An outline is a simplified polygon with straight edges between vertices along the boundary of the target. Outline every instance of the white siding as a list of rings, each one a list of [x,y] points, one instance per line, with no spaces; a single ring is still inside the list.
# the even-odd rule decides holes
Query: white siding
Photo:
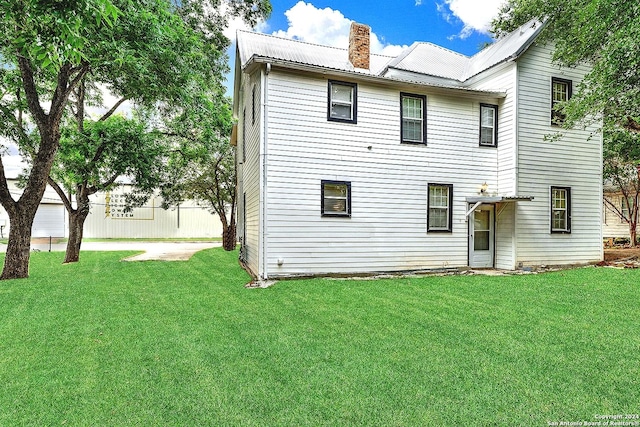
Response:
[[[555,76],[572,80],[575,91],[580,80],[587,71],[585,67],[559,70],[550,65],[551,49],[534,44],[518,61],[519,93],[518,103],[519,125],[518,156],[518,192],[536,197],[532,203],[518,203],[516,215],[517,263],[524,265],[578,263],[602,260],[601,205],[602,201],[601,140],[599,133],[589,141],[590,132],[594,129],[567,131],[561,140],[553,142],[544,141],[544,136],[555,132],[558,128],[550,125],[551,93],[551,78]],[[571,234],[550,234],[550,186],[571,187]]]
[[[473,89],[503,91],[507,93],[507,97],[499,101],[498,134],[498,154],[497,158],[498,176],[498,194],[508,196],[515,195],[517,191],[516,184],[517,169],[516,154],[516,91],[517,69],[515,63],[509,62],[476,77],[471,81],[469,87]]]
[[[470,84],[471,89],[505,91],[508,95],[499,102],[497,162],[497,193],[502,196],[525,195],[518,191],[517,185],[516,138],[517,127],[516,108],[517,69],[515,62],[508,62],[489,71],[473,78]],[[497,207],[496,216],[495,259],[495,268],[506,269],[515,269],[516,260],[515,217],[515,204],[509,203]]]
[[[243,237],[243,253],[244,261],[253,275],[259,276],[261,263],[260,257],[261,249],[260,233],[261,189],[261,179],[262,171],[260,157],[261,106],[260,102],[262,90],[259,70],[252,75],[242,74],[240,120],[244,120],[244,127],[241,122],[239,137],[239,143],[240,151],[238,156],[239,162],[238,174],[239,184],[238,195],[239,205],[246,201],[246,205],[239,207],[238,215],[240,232],[246,233]],[[255,89],[256,98],[255,105],[255,119],[254,114],[252,97]],[[247,149],[242,163],[243,157],[242,149]],[[241,115],[244,110],[246,116]],[[242,141],[244,137],[244,148]],[[246,220],[246,225],[242,222]]]
[[[505,203],[497,207],[496,212],[495,251],[495,267],[499,269],[511,270],[515,268],[516,253],[515,224],[515,215],[516,203]],[[529,202],[518,202],[521,203],[531,203]]]
[[[466,197],[477,195],[480,185],[486,181],[491,189],[497,189],[497,149],[479,146],[479,102],[496,103],[493,99],[477,100],[449,97],[402,87],[402,91],[427,95],[427,146],[400,144],[400,90],[359,83],[357,125],[327,121],[327,79],[280,72],[274,69],[269,75],[268,134],[268,245],[267,262],[270,275],[345,273],[467,266],[467,248]],[[453,184],[453,233],[427,233],[427,183]],[[320,215],[320,192],[322,179],[349,181],[352,187],[352,218],[327,218]]]

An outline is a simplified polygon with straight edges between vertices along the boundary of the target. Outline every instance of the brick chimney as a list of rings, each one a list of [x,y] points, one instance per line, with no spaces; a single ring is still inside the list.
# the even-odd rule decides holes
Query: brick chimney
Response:
[[[349,44],[349,51],[348,49],[349,60],[355,68],[368,69],[370,68],[370,27],[366,25],[352,22],[350,27]]]

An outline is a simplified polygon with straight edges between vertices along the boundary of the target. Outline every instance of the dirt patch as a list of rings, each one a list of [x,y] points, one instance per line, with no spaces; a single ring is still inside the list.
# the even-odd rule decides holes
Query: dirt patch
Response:
[[[622,268],[640,268],[640,248],[622,247],[616,247],[614,248],[605,248],[604,253],[604,261],[598,263],[598,266],[604,266]]]
[[[604,261],[616,261],[633,258],[640,259],[640,248],[632,248],[612,248],[604,250]]]

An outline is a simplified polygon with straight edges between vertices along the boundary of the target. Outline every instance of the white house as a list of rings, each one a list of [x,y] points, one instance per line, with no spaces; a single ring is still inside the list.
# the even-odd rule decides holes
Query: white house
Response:
[[[349,274],[463,267],[514,269],[530,266],[591,263],[602,259],[602,151],[599,137],[589,139],[592,129],[567,131],[561,141],[549,142],[543,137],[556,131],[562,116],[551,109],[555,103],[567,99],[588,69],[560,69],[551,64],[551,48],[534,42],[542,26],[531,22],[470,58],[429,43],[415,43],[396,58],[369,53],[369,27],[352,23],[349,50],[322,46],[251,32],[238,32],[233,110],[238,120],[237,144],[239,206],[238,213],[242,260],[251,273],[261,279],[303,275]]]

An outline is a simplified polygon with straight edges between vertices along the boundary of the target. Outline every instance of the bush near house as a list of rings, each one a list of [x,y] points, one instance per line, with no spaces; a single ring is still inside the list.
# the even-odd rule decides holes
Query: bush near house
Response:
[[[78,264],[59,266],[64,253],[33,253],[30,279],[2,282],[0,313],[0,425],[328,425],[541,425],[561,421],[597,421],[594,414],[637,414],[640,390],[640,271],[592,267],[544,274],[495,277],[480,276],[406,277],[383,280],[338,280],[322,279],[286,281],[267,289],[245,289],[249,277],[237,266],[237,254],[217,248],[199,253],[189,262],[119,262],[125,254],[86,252]]]

